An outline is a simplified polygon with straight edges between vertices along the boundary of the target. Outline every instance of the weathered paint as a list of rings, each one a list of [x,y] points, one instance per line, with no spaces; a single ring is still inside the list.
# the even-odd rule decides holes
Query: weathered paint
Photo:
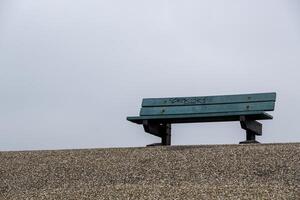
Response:
[[[194,105],[201,105],[218,104],[237,103],[254,102],[275,101],[276,97],[276,93],[258,93],[254,94],[248,94],[234,95],[212,96],[187,97],[183,97],[163,98],[149,98],[143,99],[142,107],[146,107],[167,106],[173,106]]]

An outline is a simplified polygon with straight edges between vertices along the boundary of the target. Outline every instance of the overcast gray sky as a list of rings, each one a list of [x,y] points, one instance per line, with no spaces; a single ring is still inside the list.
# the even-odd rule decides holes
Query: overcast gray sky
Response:
[[[93,0],[85,1],[61,0],[0,0],[0,150],[54,149],[140,146],[161,141],[157,137],[144,133],[143,128],[126,120],[126,116],[138,114],[142,98],[147,97],[195,96],[267,92],[277,92],[277,101],[273,120],[264,121],[263,136],[257,138],[263,143],[278,142],[300,142],[299,118],[300,108],[299,78],[300,74],[300,4],[298,0],[250,0],[246,1],[222,0],[210,0],[204,1],[180,0]],[[221,123],[183,124],[173,126],[172,144],[225,144],[237,143],[246,137],[238,122]]]

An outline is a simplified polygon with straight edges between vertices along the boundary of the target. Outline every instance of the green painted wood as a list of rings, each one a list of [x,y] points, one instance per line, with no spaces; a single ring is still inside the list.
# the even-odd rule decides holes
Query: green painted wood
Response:
[[[276,97],[276,93],[258,93],[254,94],[250,94],[232,95],[214,96],[186,97],[162,98],[149,98],[143,99],[142,106],[145,107],[166,106],[173,106],[194,105],[199,105],[220,104],[235,103],[254,102],[275,101]]]
[[[177,106],[155,107],[142,107],[140,112],[140,116],[163,115],[169,115],[190,114],[197,114],[210,113],[231,112],[256,111],[270,111],[274,110],[274,106],[276,104],[273,102],[256,102],[252,103],[246,103],[224,104],[207,105],[185,106]]]
[[[240,116],[247,116],[247,119],[260,120],[266,120],[274,118],[270,115],[264,112],[260,111],[248,111],[246,112],[238,112],[216,113],[195,114],[183,115],[163,115],[143,116],[139,116],[127,117],[127,120],[138,124],[142,124],[144,119],[145,120],[155,120],[168,122],[173,123],[187,123],[202,122],[206,122],[227,121],[238,121],[240,120]]]

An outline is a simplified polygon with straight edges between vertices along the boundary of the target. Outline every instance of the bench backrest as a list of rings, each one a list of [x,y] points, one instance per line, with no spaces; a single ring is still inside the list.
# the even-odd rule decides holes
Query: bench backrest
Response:
[[[256,94],[229,95],[221,96],[214,96],[192,97],[186,97],[164,98],[149,98],[143,99],[142,106],[140,113],[140,116],[167,115],[203,114],[210,113],[222,113],[237,112],[266,111],[273,111],[274,109],[276,97],[276,93],[260,93]]]

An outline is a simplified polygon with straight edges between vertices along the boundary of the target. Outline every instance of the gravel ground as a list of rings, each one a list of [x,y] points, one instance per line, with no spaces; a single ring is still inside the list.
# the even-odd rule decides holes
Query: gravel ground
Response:
[[[276,199],[300,199],[300,142],[290,144],[220,145],[185,146],[157,147],[68,150],[44,151],[0,152],[0,199],[139,199]]]

